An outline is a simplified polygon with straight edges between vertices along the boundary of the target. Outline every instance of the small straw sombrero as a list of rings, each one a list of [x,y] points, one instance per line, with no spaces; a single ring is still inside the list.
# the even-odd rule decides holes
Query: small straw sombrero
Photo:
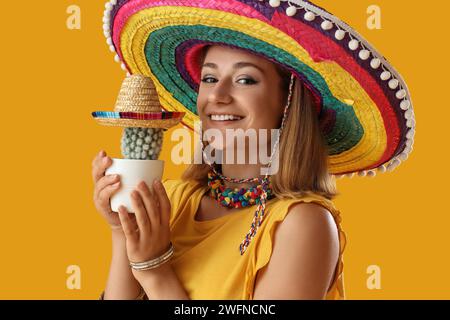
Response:
[[[115,59],[131,74],[144,74],[153,80],[163,108],[170,111],[185,111],[186,115],[182,122],[191,129],[198,118],[196,104],[201,72],[199,59],[203,46],[211,44],[219,44],[242,49],[277,63],[294,74],[309,88],[315,99],[321,129],[327,142],[329,151],[329,172],[335,175],[352,177],[356,173],[361,176],[373,176],[378,172],[390,171],[408,158],[413,146],[415,130],[415,119],[409,91],[403,79],[383,55],[378,52],[360,35],[352,28],[332,14],[309,1],[289,0],[112,0],[106,4],[103,30],[111,50],[116,53]]]
[[[112,126],[129,127],[156,128],[167,129],[179,123],[184,115],[184,112],[166,112],[162,111],[156,90],[151,79],[142,75],[135,74],[126,77],[123,82],[117,99],[114,112],[102,111],[92,112],[92,115],[99,124]]]

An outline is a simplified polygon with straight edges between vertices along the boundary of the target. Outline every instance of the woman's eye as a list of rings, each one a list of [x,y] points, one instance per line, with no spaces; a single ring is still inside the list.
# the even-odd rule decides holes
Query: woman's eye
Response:
[[[207,83],[213,83],[207,80],[211,79],[215,79],[212,77],[205,77],[200,81]]]
[[[243,80],[248,81],[250,81],[246,83],[248,84],[254,84],[257,82],[250,78],[241,78],[243,79],[239,79],[238,82]],[[244,84],[246,84],[245,82]]]
[[[257,82],[250,78],[242,78],[236,81],[239,82],[242,84],[253,84],[257,83]],[[206,76],[201,79],[202,82],[207,83],[213,83],[218,81],[214,78],[209,76]],[[240,82],[242,81],[247,81],[245,82]],[[211,80],[213,81],[210,81]]]

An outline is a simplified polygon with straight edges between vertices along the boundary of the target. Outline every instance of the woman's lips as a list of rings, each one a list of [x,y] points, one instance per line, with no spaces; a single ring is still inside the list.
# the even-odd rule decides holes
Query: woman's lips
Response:
[[[241,117],[241,119],[237,120],[212,120],[210,116],[208,116],[208,123],[209,123],[214,126],[215,125],[230,125],[234,124],[239,123],[243,120],[245,119],[245,117]]]

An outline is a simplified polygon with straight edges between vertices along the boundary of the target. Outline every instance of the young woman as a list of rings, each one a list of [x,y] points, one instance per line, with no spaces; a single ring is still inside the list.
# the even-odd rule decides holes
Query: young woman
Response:
[[[155,181],[152,192],[146,184],[140,184],[132,196],[134,215],[121,208],[118,214],[110,211],[109,198],[120,186],[119,179],[103,175],[112,161],[103,151],[93,160],[94,200],[97,208],[112,227],[113,255],[108,282],[102,299],[115,299],[345,299],[342,257],[347,240],[341,226],[341,216],[331,200],[337,195],[333,174],[374,176],[375,169],[383,172],[398,165],[411,150],[415,124],[406,85],[388,63],[362,39],[335,17],[308,2],[292,1],[281,4],[277,1],[230,1],[225,5],[211,1],[167,2],[163,8],[151,1],[131,1],[120,2],[106,10],[115,48],[131,73],[143,73],[152,76],[162,104],[173,110],[189,111],[185,123],[190,129],[198,118],[204,131],[215,130],[225,136],[226,129],[249,130],[280,129],[275,144],[277,168],[271,175],[261,173],[262,163],[213,163],[204,155],[205,164],[191,164],[179,180]],[[208,142],[225,154],[238,151],[233,139],[224,143]],[[130,266],[130,261],[156,267],[143,271]],[[392,79],[388,84],[379,82],[381,64],[383,72],[381,79]],[[273,146],[270,137],[257,146]],[[359,57],[348,53],[362,47]],[[243,150],[247,159],[251,152],[246,146]],[[296,15],[297,10],[303,10],[304,14]],[[158,23],[147,23],[157,18]]]

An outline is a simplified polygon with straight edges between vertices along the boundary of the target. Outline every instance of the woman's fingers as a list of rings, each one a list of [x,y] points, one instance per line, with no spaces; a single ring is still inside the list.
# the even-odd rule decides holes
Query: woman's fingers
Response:
[[[112,195],[120,189],[121,185],[119,178],[115,178],[108,176],[106,176],[100,179],[95,188],[94,195],[94,201],[97,205],[99,207],[109,212],[111,211],[110,202]]]
[[[128,212],[124,206],[119,206],[119,213],[118,211],[120,221],[125,235],[129,240],[137,240],[139,236],[139,229],[136,228],[136,224],[135,223],[131,218]]]
[[[95,186],[95,190],[94,190],[97,195],[100,195],[103,189],[114,184],[120,183],[120,176],[118,175],[106,175],[104,176],[98,180]]]
[[[168,225],[169,223],[170,216],[171,212],[171,208],[170,201],[164,188],[163,184],[159,180],[155,180],[153,184],[156,195],[160,206],[161,224],[164,225]]]
[[[98,166],[97,165],[99,160],[107,154],[102,150],[94,157],[94,158],[92,162],[92,167]]]
[[[146,235],[150,230],[151,226],[151,222],[147,214],[145,206],[142,200],[140,195],[138,191],[133,190],[131,193],[131,201],[134,212],[135,212],[137,224],[143,235]]]
[[[142,182],[138,184],[138,190],[141,195],[144,204],[149,218],[151,222],[152,227],[159,227],[161,222],[160,217],[160,212],[159,207],[158,200],[156,197],[144,181],[142,181]]]
[[[106,155],[104,151],[102,149],[95,157],[92,162],[92,176],[95,184],[97,182],[98,170],[99,170],[98,167],[100,166],[100,162],[102,158]]]
[[[105,155],[105,156],[97,157],[95,161],[94,159],[92,172],[94,183],[95,183],[101,178],[105,175],[105,172],[108,167],[111,166],[112,162],[111,158],[110,158]]]
[[[107,186],[102,191],[99,195],[98,201],[99,201],[100,206],[102,206],[105,210],[112,211],[110,202],[112,195],[116,192],[117,192],[120,187],[120,181],[119,183]]]

